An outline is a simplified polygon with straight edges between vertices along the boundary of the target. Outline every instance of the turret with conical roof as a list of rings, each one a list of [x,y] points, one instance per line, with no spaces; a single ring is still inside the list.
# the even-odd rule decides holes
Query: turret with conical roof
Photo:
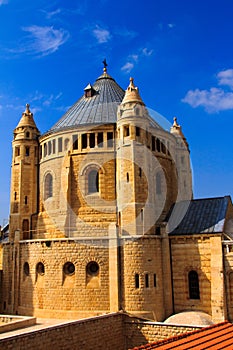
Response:
[[[10,219],[10,238],[14,239],[16,231],[20,232],[20,239],[31,238],[32,220],[32,215],[37,212],[38,173],[39,153],[39,140],[40,133],[33,118],[33,114],[30,110],[30,106],[28,103],[18,124],[14,131],[14,138],[12,144],[13,151],[12,164],[11,198]]]

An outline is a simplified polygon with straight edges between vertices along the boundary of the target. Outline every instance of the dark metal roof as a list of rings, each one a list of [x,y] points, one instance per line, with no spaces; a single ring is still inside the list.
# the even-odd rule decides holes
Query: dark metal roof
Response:
[[[80,125],[91,124],[100,124],[115,123],[117,119],[117,107],[121,102],[124,96],[125,92],[115,81],[111,76],[104,72],[95,82],[90,88],[92,89],[91,93],[92,97],[85,97],[85,93],[64,115],[49,131],[51,132],[56,131],[60,129],[65,129],[73,127]]]
[[[168,229],[170,235],[181,235],[203,233],[212,233],[223,232],[224,228],[225,220],[228,207],[229,203],[231,203],[230,197],[226,196],[225,197],[202,199],[193,200],[189,201],[184,201],[175,204],[170,213],[167,220],[168,222]]]

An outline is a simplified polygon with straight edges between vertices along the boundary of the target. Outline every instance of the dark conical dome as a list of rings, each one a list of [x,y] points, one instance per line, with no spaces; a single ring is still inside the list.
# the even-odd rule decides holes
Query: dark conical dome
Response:
[[[104,73],[97,79],[93,85],[88,84],[86,88],[84,89],[85,93],[64,115],[49,131],[55,131],[62,129],[70,128],[81,125],[90,124],[98,124],[115,123],[117,120],[117,107],[121,102],[124,96],[125,92],[115,81],[109,74],[108,75],[105,67],[104,69]]]

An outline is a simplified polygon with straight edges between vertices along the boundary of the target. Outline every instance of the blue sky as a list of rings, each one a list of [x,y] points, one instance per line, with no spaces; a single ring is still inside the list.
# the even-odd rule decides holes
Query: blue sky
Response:
[[[30,103],[38,127],[42,133],[49,129],[82,94],[85,87],[89,82],[93,83],[102,72],[102,61],[106,57],[108,64],[108,71],[124,89],[128,86],[129,77],[133,76],[143,99],[147,106],[156,110],[172,122],[176,115],[190,146],[194,175],[194,194],[195,198],[228,195],[233,196],[232,180],[233,176],[232,147],[233,115],[233,19],[233,0],[212,1],[206,0],[187,1],[180,0],[114,1],[102,0],[65,1],[23,0],[0,0],[0,126],[1,130],[0,147],[1,174],[0,191],[0,224],[4,223],[8,216],[12,133],[20,118],[26,103]]]

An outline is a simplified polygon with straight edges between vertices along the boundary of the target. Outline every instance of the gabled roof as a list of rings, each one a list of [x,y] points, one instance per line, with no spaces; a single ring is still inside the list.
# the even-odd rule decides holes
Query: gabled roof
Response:
[[[89,84],[84,90],[91,88],[93,89],[91,97],[86,97],[85,94],[74,104],[54,126],[49,130],[50,132],[57,131],[61,129],[65,129],[75,127],[79,125],[94,124],[100,124],[115,123],[117,119],[117,110],[118,106],[121,102],[124,96],[125,92],[106,71],[105,69],[103,74],[98,78],[92,86]]]
[[[147,349],[145,350],[158,349],[164,349],[188,350],[192,349],[195,350],[212,349],[216,350],[225,349],[229,349],[229,350],[233,348],[233,326],[230,322],[226,321],[221,323],[188,333],[173,337],[160,341],[149,344],[136,347],[131,350],[140,350]]]
[[[168,223],[168,231],[170,235],[181,235],[203,233],[212,233],[223,232],[228,207],[231,202],[229,195],[224,197],[199,199],[188,201],[183,201],[175,204],[170,213],[167,219]]]

